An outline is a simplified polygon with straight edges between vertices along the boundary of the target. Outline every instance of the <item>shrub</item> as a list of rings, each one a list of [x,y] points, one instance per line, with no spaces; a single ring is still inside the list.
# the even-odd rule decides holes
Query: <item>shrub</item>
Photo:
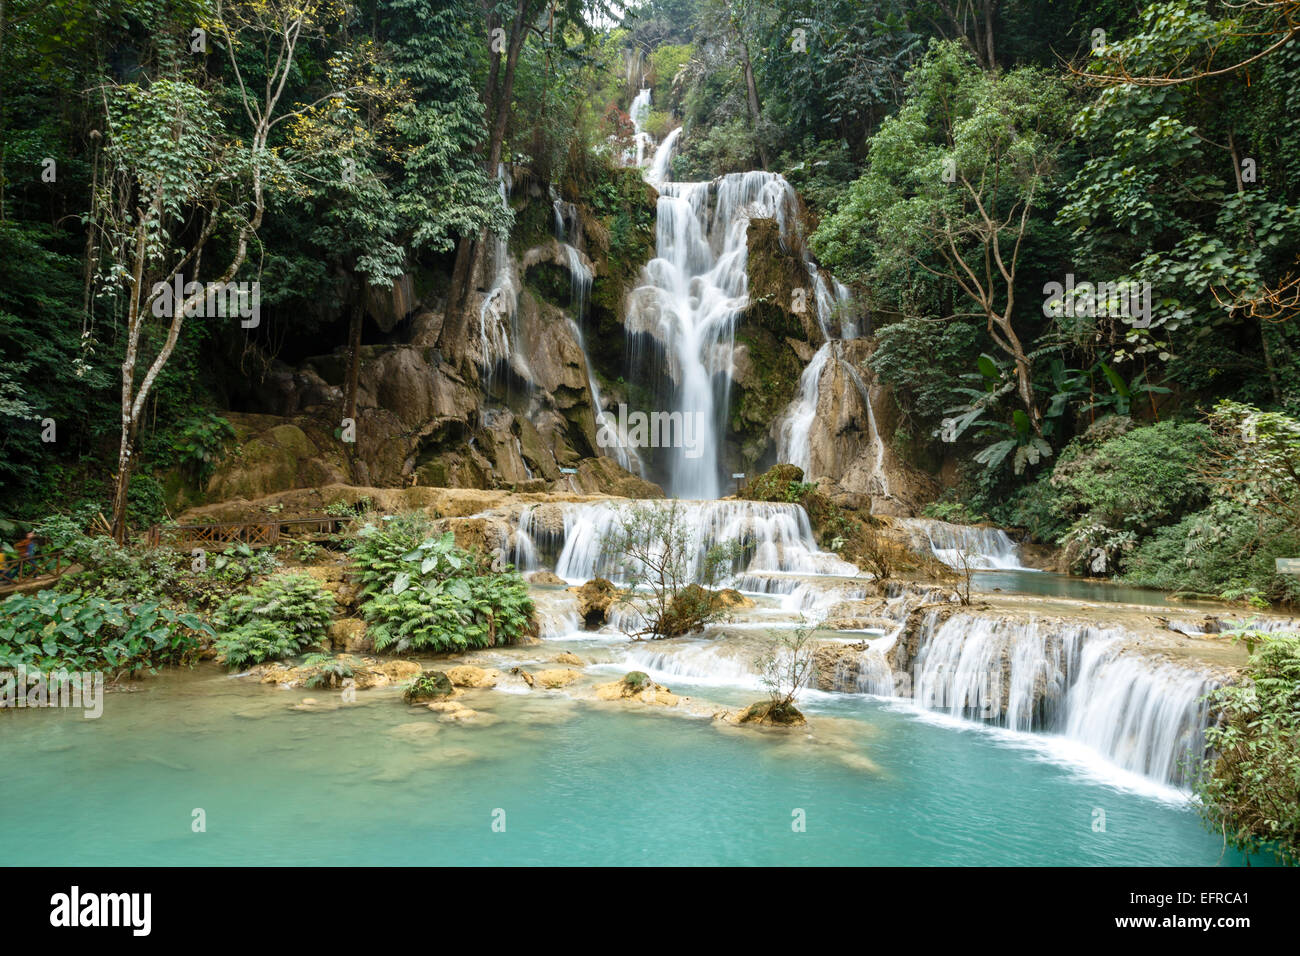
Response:
[[[377,650],[441,652],[489,647],[516,642],[532,631],[534,610],[525,582],[515,570],[493,571],[484,557],[457,547],[452,532],[419,540],[431,527],[422,514],[395,519],[384,526],[363,528],[352,554],[364,592],[369,595],[361,614],[371,625],[369,632]]]
[[[1300,635],[1258,634],[1249,636],[1262,644],[1250,659],[1242,682],[1219,688],[1210,695],[1210,703],[1221,711],[1222,720],[1207,730],[1206,743],[1215,754],[1205,765],[1197,787],[1207,825],[1234,846],[1246,852],[1270,851],[1281,863],[1300,864]]]
[[[532,631],[533,606],[524,581],[516,571],[500,573],[476,574],[460,577],[417,579],[405,574],[388,590],[375,595],[362,606],[362,615],[370,625],[368,631],[376,650],[442,652],[484,648],[516,642]]]
[[[446,673],[439,671],[426,671],[419,675],[404,692],[404,699],[409,703],[416,703],[426,700],[450,696],[454,693],[454,688]]]
[[[1207,505],[1211,489],[1199,472],[1212,439],[1211,430],[1203,424],[1168,421],[1128,430],[1124,419],[1107,418],[1099,421],[1089,432],[1064,450],[1049,480],[1064,511],[1075,520],[1058,542],[1065,546],[1067,561],[1074,570],[1097,574],[1122,570],[1126,555],[1156,531]]]
[[[300,653],[307,648],[324,642],[335,608],[333,595],[312,578],[303,574],[289,574],[268,579],[245,593],[231,598],[220,607],[213,618],[220,635],[216,644],[217,655],[231,668],[240,668],[268,660],[277,660]]]
[[[1137,585],[1207,594],[1258,604],[1269,602],[1300,603],[1300,584],[1293,577],[1276,574],[1275,559],[1300,553],[1300,530],[1275,517],[1259,514],[1242,504],[1218,500],[1209,507],[1160,530],[1143,542],[1125,562],[1125,581]]]
[[[397,574],[410,570],[408,556],[413,556],[420,545],[428,540],[433,532],[432,521],[421,512],[413,512],[408,514],[384,517],[379,523],[368,522],[358,530],[350,549],[355,574],[362,586],[362,594],[371,596],[390,588]]]
[[[190,564],[185,557],[171,548],[138,549],[120,545],[107,536],[81,537],[67,541],[63,549],[66,557],[80,565],[82,570],[64,574],[55,587],[64,592],[78,591],[115,599],[138,598],[158,599],[187,595],[195,582],[187,579]]]
[[[150,527],[162,521],[167,515],[164,489],[158,481],[147,475],[137,475],[131,482],[128,491],[127,515],[132,524],[137,527]]]
[[[1089,522],[1143,534],[1174,521],[1206,504],[1209,488],[1198,472],[1199,461],[1212,435],[1208,427],[1198,423],[1167,421],[1133,429],[1089,447],[1088,443],[1072,443],[1062,454],[1050,480],[1066,502]]]
[[[328,688],[342,685],[345,680],[354,677],[358,662],[356,658],[347,654],[336,657],[331,654],[317,653],[306,656],[301,666],[315,670],[305,683],[308,688]]]
[[[199,648],[201,635],[213,633],[196,615],[177,612],[152,601],[129,604],[80,593],[62,593],[46,590],[34,595],[13,595],[0,604],[0,669],[22,667],[47,671],[64,668],[78,670],[154,668],[160,664],[181,662],[191,657]]]
[[[616,527],[600,545],[613,558],[618,573],[628,585],[620,602],[631,605],[641,626],[628,634],[637,639],[671,637],[702,630],[708,623],[726,615],[727,609],[710,589],[741,553],[740,541],[728,546],[714,546],[700,556],[693,532],[678,502],[674,501],[666,505],[635,505],[624,510]]]

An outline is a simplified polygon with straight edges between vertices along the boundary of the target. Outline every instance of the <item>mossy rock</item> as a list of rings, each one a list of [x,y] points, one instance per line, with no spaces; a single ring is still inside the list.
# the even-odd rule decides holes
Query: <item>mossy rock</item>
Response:
[[[622,683],[633,693],[639,692],[653,683],[649,675],[644,672],[638,671],[628,672],[623,678]]]
[[[420,674],[404,692],[404,699],[409,703],[418,703],[424,701],[438,699],[452,696],[455,692],[454,686],[446,673],[439,671],[427,671]]]
[[[738,717],[738,723],[768,724],[778,726],[801,726],[807,723],[805,716],[791,704],[782,704],[769,700],[753,703]]]
[[[792,464],[782,463],[773,466],[766,472],[747,483],[739,494],[742,498],[758,501],[793,503],[799,501],[804,490],[799,487],[803,481],[804,473],[802,469]]]

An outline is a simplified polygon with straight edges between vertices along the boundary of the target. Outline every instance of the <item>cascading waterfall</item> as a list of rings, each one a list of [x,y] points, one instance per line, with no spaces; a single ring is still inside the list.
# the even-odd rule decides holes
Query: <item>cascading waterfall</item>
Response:
[[[513,360],[512,343],[517,337],[516,325],[520,285],[508,247],[506,236],[497,236],[494,241],[492,251],[493,282],[480,307],[480,359],[490,385],[492,375],[498,363]],[[512,184],[505,164],[498,165],[498,192],[503,209],[509,209],[509,194]],[[520,357],[521,363],[526,366],[526,362]]]
[[[663,345],[675,391],[675,410],[699,423],[696,448],[672,447],[666,469],[670,491],[679,498],[714,499],[721,493],[720,453],[730,392],[735,321],[747,305],[747,229],[750,218],[775,218],[783,240],[797,246],[797,199],[790,184],[780,175],[764,172],[732,174],[708,183],[659,182],[656,257],[644,268],[645,283],[631,294],[626,325],[627,335],[648,334]]]
[[[843,343],[837,340],[828,340],[819,348],[801,374],[798,391],[777,425],[776,432],[778,460],[799,466],[809,478],[816,472],[811,452],[811,433],[818,409],[822,378],[829,363],[834,360],[842,368],[858,391],[866,410],[869,437],[874,453],[873,469],[869,479],[871,493],[883,497],[890,497],[889,478],[885,466],[885,443],[877,427],[869,389],[852,363],[842,360]]]
[[[798,393],[786,412],[779,426],[777,438],[777,456],[779,461],[792,464],[802,469],[807,476],[811,474],[811,453],[810,434],[817,410],[820,380],[831,353],[832,344],[829,340],[819,348],[801,374]]]
[[[634,98],[629,108],[629,117],[634,126],[635,165],[639,167],[644,165],[646,148],[653,146],[653,138],[642,128],[650,109],[651,93],[650,88],[642,88]]]
[[[998,528],[954,524],[933,519],[917,518],[897,518],[898,524],[909,532],[913,547],[922,553],[928,552],[950,567],[962,569],[964,556],[966,565],[973,569],[1031,570],[1021,564],[1017,546],[1004,531]]]
[[[600,448],[602,452],[609,451],[624,470],[639,474],[641,470],[640,460],[635,450],[619,431],[617,422],[605,410],[603,399],[586,344],[582,327],[594,277],[591,269],[578,249],[567,241],[571,222],[576,233],[579,221],[574,205],[555,199],[554,204],[556,237],[565,256],[571,284],[570,297],[575,317],[568,320],[570,329],[583,354],[588,386],[597,428],[618,436],[619,441]]]
[[[656,150],[651,164],[644,178],[651,184],[657,186],[667,178],[668,168],[675,151],[677,141],[683,128],[679,127],[670,132]]]
[[[807,514],[801,506],[789,504],[726,500],[697,502],[641,503],[641,507],[675,507],[689,536],[688,575],[697,577],[702,559],[710,548],[737,540],[743,543],[743,554],[733,565],[733,573],[787,572],[801,574],[852,577],[860,573],[857,567],[817,547]],[[555,562],[555,573],[566,580],[582,583],[596,576],[618,580],[618,563],[605,544],[618,532],[628,505],[616,503],[560,504],[563,516],[563,543]],[[516,544],[516,555],[526,557],[530,547],[537,553],[531,516],[521,519],[516,531],[516,542],[524,539],[520,532],[527,522],[529,544],[522,550]]]
[[[1203,697],[1216,683],[1207,673],[1174,664],[1155,662],[1124,651],[1124,632],[1075,624],[1012,620],[965,613],[955,614],[939,625],[934,611],[921,623],[920,646],[911,669],[912,697],[919,706],[948,712],[951,716],[981,720],[1014,730],[1051,732],[1081,743],[1127,770],[1179,786],[1187,784],[1190,763],[1203,754],[1207,712]]]
[[[698,454],[670,447],[661,466],[676,502],[641,502],[635,507],[678,508],[686,532],[688,573],[697,578],[706,553],[714,544],[742,543],[726,583],[763,597],[754,621],[735,625],[740,633],[812,614],[816,621],[838,602],[866,600],[873,593],[854,566],[817,546],[806,511],[796,504],[720,500],[722,448],[732,375],[735,323],[748,304],[747,229],[751,218],[774,219],[784,248],[804,256],[818,324],[826,340],[808,364],[776,434],[779,457],[813,473],[811,434],[821,386],[832,361],[863,397],[875,460],[871,491],[889,497],[884,448],[864,378],[845,356],[844,341],[870,330],[853,315],[848,289],[821,272],[805,250],[794,189],[780,175],[764,172],[733,174],[708,182],[670,182],[666,178],[682,130],[673,130],[658,147],[645,129],[651,91],[642,87],[629,109],[635,131],[635,164],[658,193],[655,258],[644,267],[642,284],[630,294],[625,325],[632,356],[647,336],[659,345],[673,390],[673,412],[699,421]],[[890,581],[884,602],[871,608],[870,642],[845,650],[829,683],[837,689],[890,697],[910,697],[921,707],[1018,731],[1055,734],[1088,748],[1127,770],[1183,786],[1188,759],[1203,753],[1204,697],[1215,678],[1189,667],[1156,661],[1127,650],[1124,632],[1071,624],[1014,620],[972,613],[929,612],[909,639],[917,641],[906,673],[890,667],[910,614],[922,604],[951,600],[937,589]],[[513,535],[515,564],[525,571],[549,567],[572,584],[602,576],[620,582],[620,562],[607,550],[630,504],[558,502],[523,508]],[[714,638],[634,645],[616,665],[707,683],[759,686],[750,647]],[[1022,569],[1016,546],[1003,530],[900,518],[916,547],[955,567]],[[517,282],[501,248],[496,261],[497,278],[485,304],[481,329],[485,363],[509,357]],[[592,275],[569,236],[577,227],[576,209],[555,200],[556,235],[569,262],[575,315],[571,329],[586,355],[582,323]],[[557,593],[544,616],[547,637],[569,636],[580,626],[571,598]],[[599,427],[609,425],[589,358],[586,372]],[[637,626],[630,607],[616,606],[608,633]],[[637,464],[622,435],[614,453],[629,470]],[[509,184],[503,168],[500,194],[507,203]]]

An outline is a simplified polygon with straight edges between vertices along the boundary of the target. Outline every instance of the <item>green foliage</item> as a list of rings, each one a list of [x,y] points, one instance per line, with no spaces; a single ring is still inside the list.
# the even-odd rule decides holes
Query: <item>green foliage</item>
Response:
[[[673,105],[674,81],[693,55],[694,47],[690,44],[665,44],[657,46],[649,56],[653,77],[651,102],[661,109]]]
[[[128,517],[135,527],[150,527],[162,521],[167,515],[164,489],[157,480],[147,475],[138,475],[133,479],[128,492]]]
[[[343,682],[349,678],[353,678],[360,662],[352,655],[347,654],[336,656],[323,653],[308,654],[300,666],[314,670],[313,674],[306,680],[305,685],[310,688],[328,688],[342,686]]]
[[[350,548],[354,574],[362,586],[362,595],[372,596],[390,588],[398,574],[408,570],[408,555],[412,555],[433,533],[432,521],[422,512],[410,512],[399,515],[382,517],[378,522],[367,522],[357,529]],[[451,548],[441,545],[446,536],[439,536],[438,543],[450,553]]]
[[[1103,419],[1088,433],[1065,449],[1050,479],[1063,515],[1072,519],[1071,525],[1060,541],[1072,566],[1087,573],[1113,572],[1123,567],[1126,555],[1158,529],[1175,522],[1207,504],[1210,489],[1198,472],[1212,436],[1204,424],[1168,421],[1129,430],[1124,420]]]
[[[33,670],[152,670],[161,664],[178,663],[196,656],[201,635],[212,635],[211,629],[195,615],[177,612],[154,601],[128,603],[85,594],[42,591],[34,595],[14,595],[0,602],[0,669],[11,669],[21,665]]]
[[[454,688],[449,678],[443,671],[426,671],[417,676],[413,681],[404,691],[403,696],[407,703],[417,703],[427,700],[450,696],[454,693]]]
[[[1276,574],[1275,558],[1300,555],[1300,528],[1260,514],[1243,505],[1222,499],[1173,525],[1159,529],[1125,560],[1125,580],[1133,584],[1198,594],[1217,595],[1224,599],[1259,606],[1271,603],[1300,604],[1300,583],[1292,576]]]
[[[1199,460],[1206,454],[1211,432],[1204,424],[1190,422],[1166,421],[1129,430],[1093,445],[1085,438],[1071,444],[1063,453],[1050,481],[1075,510],[1107,525],[1145,533],[1178,518],[1205,503],[1210,489],[1198,473]]]
[[[1214,440],[1202,443],[1203,452],[1194,481],[1213,496],[1208,506],[1157,532],[1153,538],[1139,547],[1126,563],[1129,581],[1216,595],[1261,606],[1270,602],[1300,604],[1300,584],[1294,577],[1276,574],[1275,559],[1300,553],[1300,423],[1284,415],[1225,400],[1208,417],[1205,428]]]
[[[377,650],[440,652],[515,643],[531,631],[534,609],[523,580],[516,571],[492,572],[483,558],[457,547],[450,531],[433,538],[431,521],[420,512],[388,518],[382,525],[369,524],[360,529],[351,553],[366,601],[362,609]]]
[[[1222,833],[1227,843],[1247,853],[1269,852],[1281,862],[1293,865],[1300,863],[1300,634],[1255,634],[1249,636],[1261,646],[1252,655],[1241,681],[1218,688],[1209,697],[1210,704],[1221,713],[1221,720],[1207,729],[1205,742],[1213,753],[1197,786],[1206,823],[1215,833]]]
[[[989,519],[973,511],[967,503],[953,500],[939,500],[927,504],[922,512],[924,516],[951,523],[966,524],[975,524]]]
[[[186,419],[177,426],[171,442],[171,451],[179,465],[188,471],[204,486],[224,453],[228,442],[236,437],[234,429],[225,418],[214,413],[207,413]],[[139,483],[140,478],[136,478],[132,486]]]
[[[271,578],[249,590],[228,600],[214,614],[213,621],[219,634],[216,646],[217,655],[230,669],[239,669],[268,660],[277,660],[297,654],[326,640],[328,626],[335,612],[334,596],[312,578],[303,574],[287,574]]]
[[[390,588],[371,597],[362,607],[362,615],[369,624],[368,632],[377,650],[395,652],[452,652],[510,644],[521,640],[532,631],[533,605],[522,577],[515,571],[500,573],[468,573],[474,566],[468,563],[453,576],[439,577],[433,571],[426,577],[420,577],[421,560],[408,563],[410,570],[399,574]]]

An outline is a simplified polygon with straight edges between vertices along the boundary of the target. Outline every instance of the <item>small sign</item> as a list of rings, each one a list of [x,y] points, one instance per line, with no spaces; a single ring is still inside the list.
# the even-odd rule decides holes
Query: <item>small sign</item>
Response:
[[[733,473],[731,477],[734,479],[742,479],[746,477],[744,473]]]
[[[1300,558],[1276,558],[1276,571],[1280,574],[1287,574],[1300,575]]]
[[[571,468],[561,467],[559,470],[561,474],[572,475],[576,475],[579,471],[575,468]]]

